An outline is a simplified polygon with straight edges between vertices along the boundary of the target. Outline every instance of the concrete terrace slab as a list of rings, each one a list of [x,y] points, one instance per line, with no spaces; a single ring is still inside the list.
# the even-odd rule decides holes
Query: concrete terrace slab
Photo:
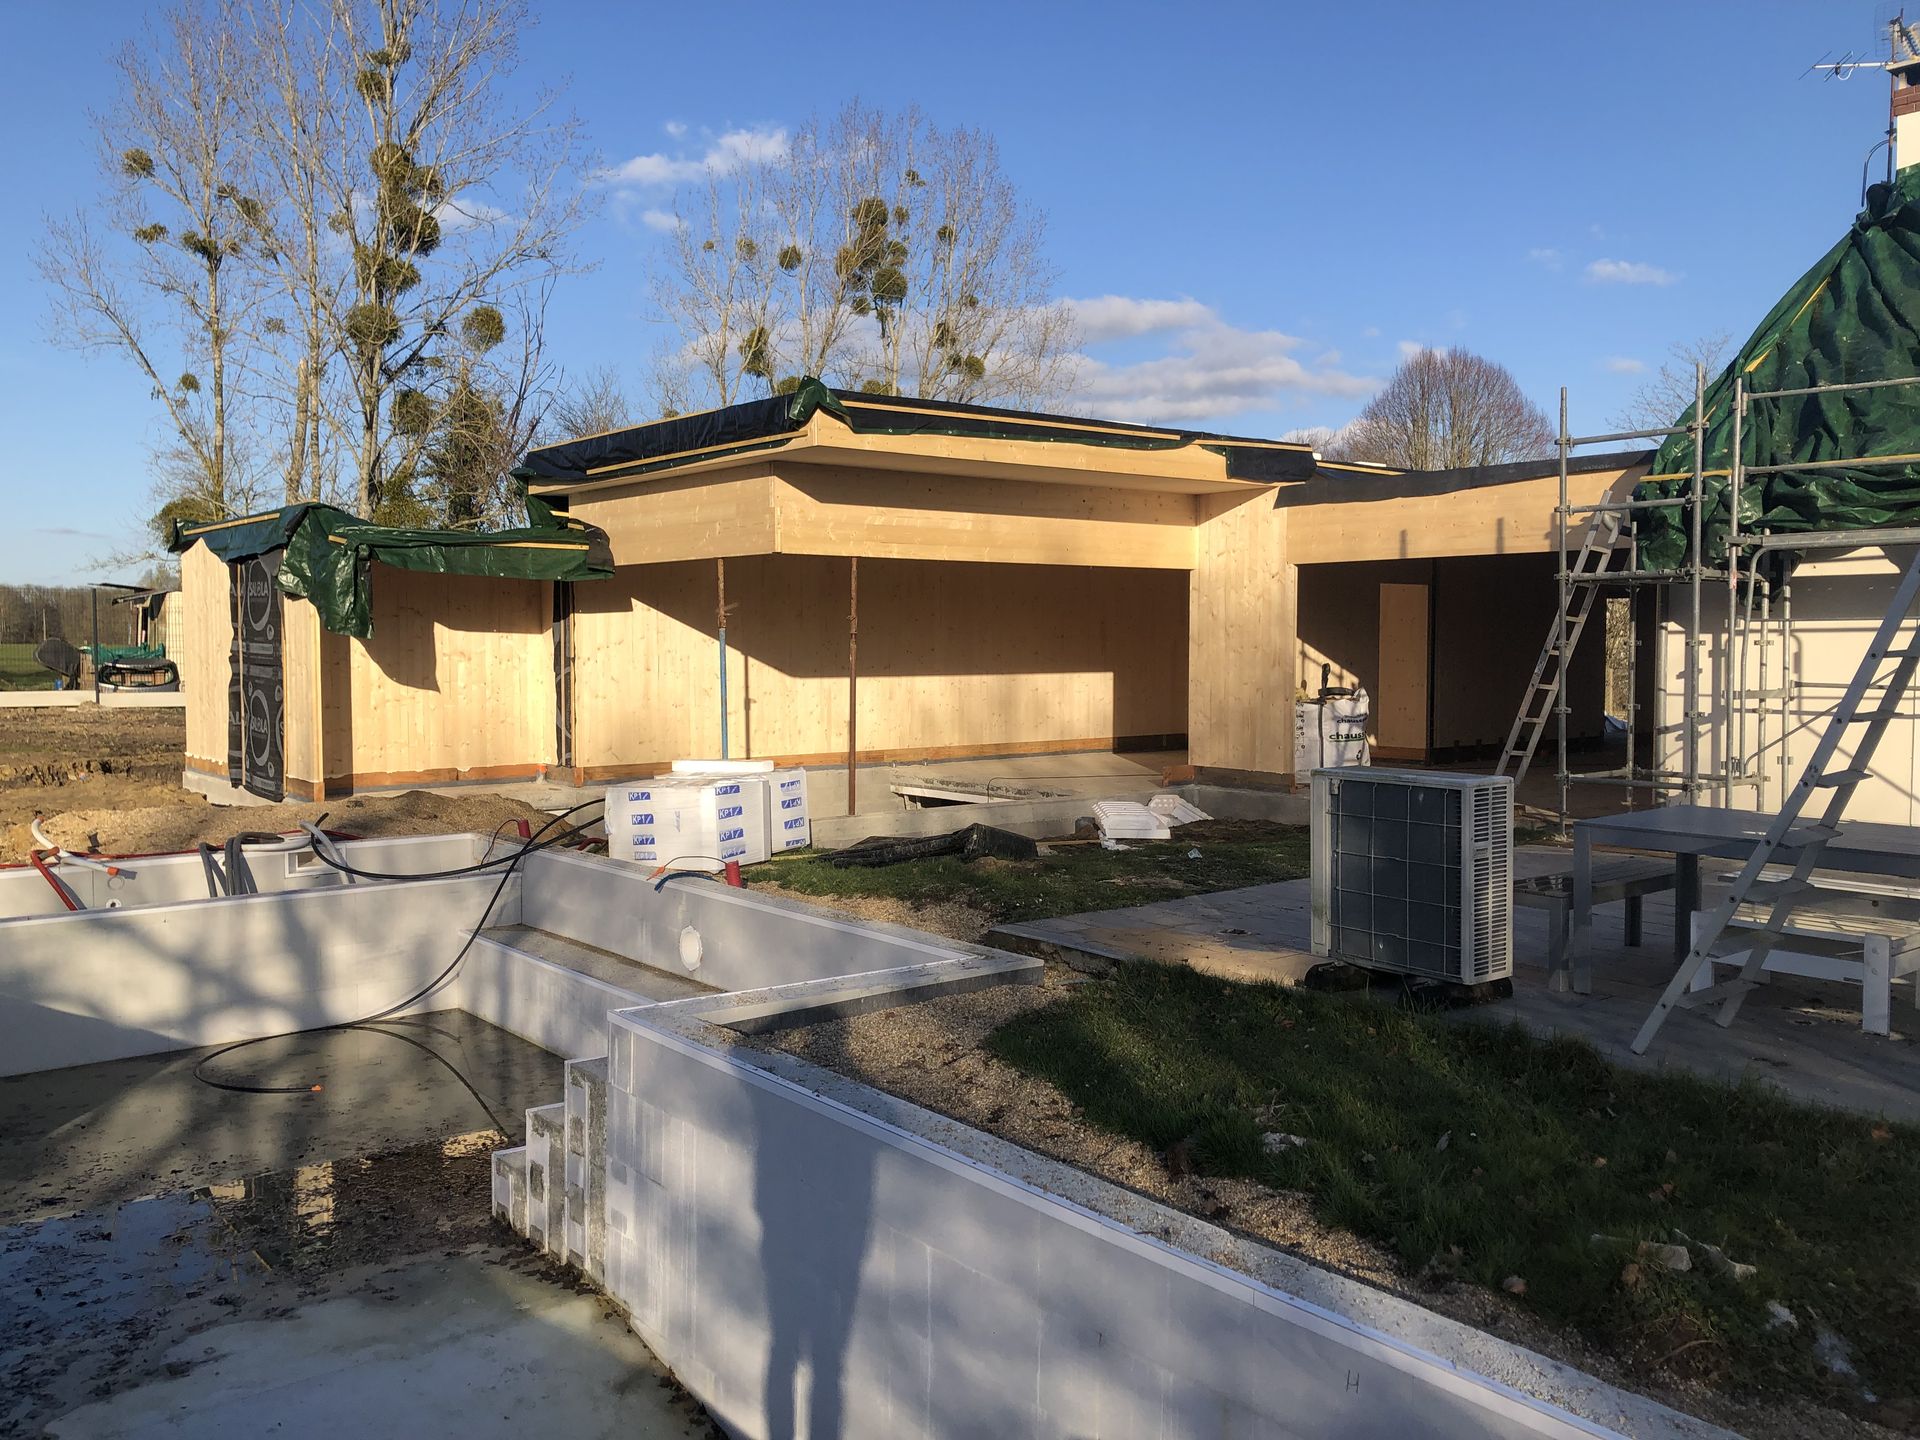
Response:
[[[1894,1036],[1885,1039],[1861,1033],[1858,988],[1780,976],[1750,995],[1732,1027],[1722,1030],[1708,1014],[1680,1011],[1671,1016],[1647,1056],[1635,1056],[1628,1046],[1675,967],[1669,942],[1674,922],[1672,896],[1664,893],[1645,898],[1645,945],[1626,946],[1621,905],[1599,908],[1594,927],[1594,993],[1583,997],[1546,989],[1547,911],[1515,909],[1515,995],[1508,1001],[1451,1012],[1462,1023],[1520,1023],[1538,1034],[1572,1034],[1588,1040],[1613,1062],[1639,1069],[1679,1068],[1722,1080],[1761,1079],[1804,1101],[1920,1123],[1920,1019],[1907,992],[1896,990]],[[1191,967],[1232,980],[1295,983],[1315,961],[1310,953],[1310,880],[1299,880],[1001,927],[986,937],[993,944],[1096,967],[1142,957]],[[1567,851],[1530,845],[1515,852],[1517,875],[1565,868]]]

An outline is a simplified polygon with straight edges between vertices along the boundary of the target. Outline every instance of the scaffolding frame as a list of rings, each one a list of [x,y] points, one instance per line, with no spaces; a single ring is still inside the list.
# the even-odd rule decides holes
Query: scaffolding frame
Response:
[[[1726,560],[1709,564],[1702,546],[1705,480],[1723,472],[1705,469],[1705,372],[1696,365],[1694,417],[1685,425],[1574,436],[1568,424],[1568,390],[1561,388],[1558,435],[1559,493],[1553,524],[1559,609],[1546,649],[1561,651],[1560,679],[1550,712],[1554,720],[1559,829],[1570,824],[1573,786],[1600,783],[1648,793],[1652,803],[1697,802],[1713,792],[1729,807],[1738,788],[1753,787],[1758,802],[1767,794],[1770,749],[1783,802],[1793,783],[1789,738],[1794,730],[1792,567],[1762,575],[1767,556],[1779,552],[1920,545],[1920,527],[1880,527],[1808,532],[1742,531],[1742,487],[1757,477],[1796,471],[1913,463],[1911,455],[1843,457],[1749,465],[1746,459],[1748,414],[1756,403],[1920,384],[1920,376],[1762,390],[1749,389],[1744,373],[1734,377],[1728,466],[1729,508]],[[1623,591],[1627,606],[1626,764],[1605,770],[1576,771],[1570,761],[1569,624],[1582,586]],[[1685,491],[1674,496],[1572,503],[1570,484],[1571,453],[1586,446],[1640,439],[1661,440],[1678,433],[1692,434],[1693,462]],[[1679,721],[1648,726],[1649,763],[1640,763],[1640,601],[1653,596],[1657,682],[1672,678],[1664,652],[1677,612],[1683,693]],[[1674,568],[1646,568],[1628,522],[1638,512],[1679,506],[1689,513],[1686,560]],[[1725,589],[1725,626],[1716,680],[1720,733],[1717,765],[1703,766],[1702,752],[1716,714],[1701,694],[1708,645],[1707,600],[1710,586]],[[1611,557],[1626,562],[1585,571],[1578,563],[1579,546],[1589,545],[1605,526],[1615,531]],[[1662,740],[1678,734],[1678,768],[1660,765]],[[1515,773],[1516,786],[1531,762],[1536,736]]]

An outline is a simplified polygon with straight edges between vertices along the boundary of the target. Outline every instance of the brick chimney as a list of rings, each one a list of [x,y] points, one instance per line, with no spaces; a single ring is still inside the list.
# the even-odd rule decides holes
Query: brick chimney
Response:
[[[1892,141],[1896,168],[1902,170],[1920,164],[1920,43],[1902,20],[1897,19],[1890,24],[1890,58],[1886,65],[1892,84],[1889,134]]]

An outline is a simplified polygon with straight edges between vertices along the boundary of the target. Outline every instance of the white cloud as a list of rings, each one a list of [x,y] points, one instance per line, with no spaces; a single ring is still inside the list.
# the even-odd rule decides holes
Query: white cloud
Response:
[[[696,178],[706,172],[703,163],[696,159],[681,159],[656,153],[632,157],[619,165],[602,170],[596,178],[605,184],[640,187],[670,185]]]
[[[732,130],[719,135],[705,158],[706,169],[725,168],[732,163],[776,161],[784,157],[789,149],[789,136],[785,127]]]
[[[670,120],[663,123],[663,129],[668,136],[675,139],[683,139],[688,131],[688,127],[684,121]]]
[[[1361,334],[1363,338],[1378,338],[1381,334],[1380,328],[1373,326],[1369,326],[1362,330]]]
[[[509,212],[475,198],[459,197],[442,202],[433,212],[444,232],[451,232],[476,225],[491,226],[511,219]]]
[[[639,220],[648,228],[663,233],[670,233],[678,229],[680,222],[679,217],[670,211],[650,207],[640,212]]]
[[[1274,408],[1292,394],[1356,396],[1372,393],[1379,382],[1340,371],[1325,355],[1309,365],[1294,355],[1304,341],[1277,331],[1244,329],[1227,323],[1210,307],[1192,300],[1160,301],[1106,295],[1093,300],[1069,301],[1089,344],[1163,334],[1167,339],[1167,353],[1144,360],[1116,364],[1089,357],[1084,361],[1078,398],[1091,414],[1154,423],[1219,423],[1235,415]]]
[[[1551,247],[1537,247],[1528,250],[1525,257],[1528,261],[1551,271],[1559,271],[1563,264],[1563,258],[1560,251]]]
[[[723,172],[743,163],[777,160],[786,154],[790,140],[786,128],[763,126],[730,130],[713,137],[703,152],[696,155],[655,153],[639,155],[601,171],[595,178],[601,183],[621,187],[645,188],[671,186],[698,179],[712,172]],[[669,134],[675,134],[671,126],[681,122],[669,122]]]
[[[1673,284],[1678,278],[1674,273],[1647,263],[1602,258],[1591,262],[1585,269],[1586,278],[1592,282],[1663,286]]]
[[[1403,360],[1412,358],[1422,353],[1429,348],[1420,342],[1412,340],[1402,339],[1396,343],[1397,352]]]
[[[1215,318],[1210,307],[1192,299],[1160,300],[1108,295],[1086,299],[1072,299],[1065,302],[1075,318],[1085,343],[1095,345],[1116,340],[1172,331],[1204,324]]]
[[[1609,373],[1626,375],[1642,373],[1646,368],[1643,361],[1630,357],[1616,357],[1608,357],[1604,362],[1604,367]]]

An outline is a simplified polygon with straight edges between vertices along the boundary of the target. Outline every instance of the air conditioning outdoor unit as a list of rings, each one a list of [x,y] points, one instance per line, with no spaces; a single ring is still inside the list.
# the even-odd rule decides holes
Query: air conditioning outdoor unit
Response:
[[[1511,778],[1343,767],[1312,772],[1312,953],[1363,967],[1468,985],[1506,979],[1512,974],[1512,865],[1513,793]]]

